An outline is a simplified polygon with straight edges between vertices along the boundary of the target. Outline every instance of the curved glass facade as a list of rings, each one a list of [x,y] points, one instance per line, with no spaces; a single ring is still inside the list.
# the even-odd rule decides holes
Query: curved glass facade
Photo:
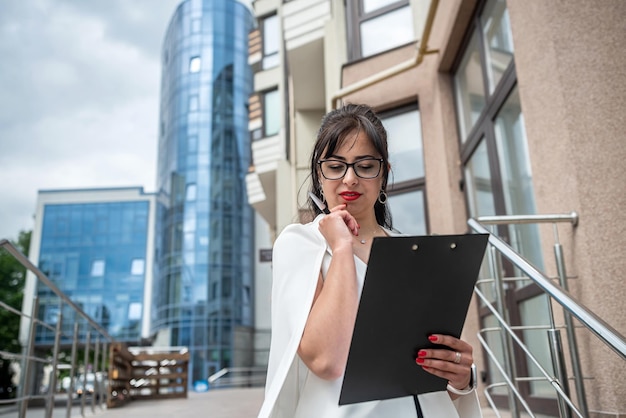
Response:
[[[190,382],[204,379],[221,368],[241,364],[236,357],[250,348],[235,342],[234,331],[252,327],[253,241],[252,209],[247,202],[244,178],[250,164],[247,103],[252,87],[251,71],[248,65],[248,35],[253,23],[253,17],[248,8],[236,0],[187,0],[178,7],[169,25],[162,51],[162,75],[157,185],[161,201],[157,223],[157,245],[152,329],[169,338],[169,344],[189,347],[192,359]]]

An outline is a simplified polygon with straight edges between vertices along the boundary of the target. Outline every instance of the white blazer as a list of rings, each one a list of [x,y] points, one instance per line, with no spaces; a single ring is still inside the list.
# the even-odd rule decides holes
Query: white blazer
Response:
[[[313,222],[306,224],[293,224],[286,227],[276,240],[273,251],[273,272],[271,322],[272,330],[269,360],[264,402],[257,418],[293,418],[300,400],[299,361],[297,351],[313,301],[319,274],[327,265],[323,267],[323,259],[332,255],[325,239],[319,231],[318,223],[323,215],[319,215]],[[417,395],[425,418],[482,418],[477,396],[475,392],[452,401],[446,391]],[[414,412],[414,402],[412,396],[396,400],[366,402],[357,414],[353,408],[349,416],[355,418],[368,418],[378,416],[374,411],[377,403],[393,402],[405,404],[403,410],[407,410],[407,401],[413,406],[409,409]],[[315,411],[311,411],[310,417],[318,417]],[[388,230],[388,235],[398,235]]]

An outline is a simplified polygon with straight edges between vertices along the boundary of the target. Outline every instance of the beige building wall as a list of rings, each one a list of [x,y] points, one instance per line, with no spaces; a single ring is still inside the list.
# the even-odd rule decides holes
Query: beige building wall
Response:
[[[569,268],[569,274],[578,277],[569,283],[573,295],[622,334],[626,334],[626,287],[623,273],[626,269],[626,251],[624,247],[626,232],[626,141],[624,136],[626,132],[626,54],[623,49],[626,38],[626,2],[619,0],[596,2],[577,0],[565,2],[515,0],[508,3],[515,46],[515,57],[522,108],[525,119],[538,208],[539,213],[577,211],[581,219],[574,233],[572,254],[574,262]],[[583,371],[587,378],[586,389],[590,411],[626,414],[626,362],[600,345],[585,332],[578,333],[582,354]]]

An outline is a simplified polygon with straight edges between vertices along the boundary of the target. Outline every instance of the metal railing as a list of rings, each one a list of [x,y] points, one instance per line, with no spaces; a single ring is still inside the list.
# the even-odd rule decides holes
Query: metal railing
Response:
[[[491,216],[468,220],[468,224],[476,233],[490,233],[487,254],[489,272],[492,278],[478,280],[475,293],[497,322],[497,326],[484,328],[480,331],[478,338],[485,352],[502,377],[503,382],[494,382],[486,387],[485,395],[492,409],[500,416],[490,391],[503,387],[508,388],[508,402],[511,416],[515,418],[520,416],[518,402],[529,416],[535,416],[524,396],[520,393],[519,386],[521,382],[545,381],[550,383],[556,394],[558,408],[560,417],[570,417],[574,414],[583,418],[589,415],[573,319],[574,317],[587,329],[622,358],[626,360],[626,338],[569,294],[562,246],[559,241],[557,223],[566,222],[576,226],[579,216],[574,212],[567,214],[515,216]],[[554,252],[558,278],[558,284],[541,272],[505,242],[487,229],[484,225],[540,224],[552,222],[555,236]],[[562,307],[564,326],[557,326],[552,309],[552,303],[548,303],[549,326],[511,326],[504,300],[505,281],[529,280],[538,286],[549,299]],[[553,372],[548,372],[529,348],[515,332],[530,329],[546,329]],[[533,364],[542,376],[536,377],[530,376],[526,377],[516,376],[515,346],[525,355],[528,362]],[[570,362],[573,374],[577,403],[572,400],[569,393],[569,381],[561,338],[560,328],[564,328],[567,335]],[[526,276],[522,278],[503,278],[503,257]],[[487,333],[500,333],[502,362],[487,341]],[[480,288],[486,284],[492,285],[495,301],[491,300]]]
[[[233,367],[231,368],[224,368],[215,373],[208,378],[209,388],[221,388],[244,387],[255,387],[264,386],[266,379],[266,373],[267,369],[264,367]]]
[[[0,310],[4,310],[19,317],[22,322],[22,327],[28,329],[26,340],[21,353],[0,350],[0,358],[19,366],[19,381],[17,397],[10,399],[0,399],[0,405],[5,413],[9,409],[16,409],[20,418],[26,417],[29,405],[43,402],[45,406],[45,418],[52,417],[55,406],[55,398],[59,397],[58,385],[66,392],[67,400],[65,404],[67,418],[71,417],[73,404],[80,400],[80,412],[84,417],[88,394],[92,413],[95,412],[96,404],[102,409],[105,393],[107,345],[115,341],[107,332],[78,306],[73,302],[40,270],[8,240],[0,240],[0,246],[16,259],[20,264],[35,276],[36,284],[36,295],[32,302],[32,309],[28,314],[12,307],[4,301],[0,301]],[[45,321],[39,318],[39,294],[44,291],[51,297],[56,297],[58,301],[58,313],[53,321]],[[58,384],[59,370],[67,370],[69,375],[69,386],[65,388]],[[39,388],[39,376],[44,369],[49,369],[48,382],[44,390]],[[41,342],[37,339],[46,340],[47,350],[40,350]],[[63,353],[64,349],[71,350],[69,357]],[[46,337],[53,337],[54,341],[48,342]],[[84,350],[81,360],[79,350]],[[74,321],[68,327],[68,320]],[[67,318],[64,323],[64,314]],[[20,339],[16,334],[15,339]]]

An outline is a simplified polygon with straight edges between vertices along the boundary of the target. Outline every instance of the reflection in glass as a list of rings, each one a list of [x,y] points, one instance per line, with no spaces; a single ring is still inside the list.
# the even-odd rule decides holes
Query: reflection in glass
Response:
[[[195,56],[190,59],[189,66],[189,72],[192,73],[196,73],[200,71],[201,65],[201,59],[199,56]]]
[[[506,211],[507,215],[527,215],[536,213],[532,180],[532,174],[523,117],[520,105],[517,87],[510,94],[495,120],[495,133]],[[538,267],[543,266],[539,237],[538,225],[513,225],[509,227],[510,241],[512,246]]]
[[[410,6],[406,6],[363,22],[360,27],[361,47],[361,56],[364,57],[376,54],[410,42],[414,40],[414,35],[412,17]]]
[[[466,165],[465,174],[468,201],[470,216],[474,217],[495,215],[493,192],[486,145],[485,141],[481,139],[481,142]]]
[[[483,82],[477,36],[474,33],[465,52],[459,68],[455,76],[455,90],[461,140],[465,141],[474,124],[478,119],[485,105],[484,83]]]
[[[280,115],[279,111],[280,105],[279,99],[278,90],[274,90],[264,94],[264,108],[263,106],[264,114],[264,121],[265,135],[266,137],[275,135],[279,132],[280,122]]]
[[[402,114],[384,118],[383,124],[387,131],[388,135],[388,140],[389,160],[392,168],[391,175],[389,180],[396,184],[400,182],[412,179],[424,177],[424,170],[422,137],[420,115],[418,110],[413,110]]]
[[[263,20],[263,70],[277,66],[279,62],[278,57],[280,39],[278,15],[273,15]]]
[[[492,93],[500,80],[504,72],[512,60],[513,56],[513,44],[508,11],[505,0],[490,0],[485,8],[482,17],[482,28],[487,45],[487,69],[489,81],[489,92]]]
[[[387,204],[389,210],[392,216],[393,224],[394,228],[405,234],[412,235],[423,235],[427,234],[424,199],[424,195],[422,190],[417,190],[412,192],[389,196]]]
[[[523,338],[525,343],[529,349],[534,354],[541,365],[547,372],[553,375],[553,367],[551,359],[549,345],[545,329],[527,329],[523,331]],[[519,304],[520,308],[521,322],[528,325],[549,325],[548,299],[546,295],[541,295],[524,301]],[[544,397],[555,397],[556,395],[550,383],[545,381],[530,381],[530,390],[533,395]],[[530,377],[543,377],[536,365],[532,362],[528,362],[529,374]]]
[[[368,13],[372,11],[376,10],[393,3],[397,2],[397,0],[363,0],[363,13]]]
[[[504,351],[502,347],[502,331],[495,331],[498,328],[498,320],[492,315],[483,316],[483,326],[494,331],[488,331],[483,334],[488,346],[490,347],[498,363],[504,364]],[[487,371],[488,369],[489,376],[487,381],[490,383],[504,382],[504,378],[496,366],[493,360],[489,356]],[[508,394],[507,386],[496,386],[489,392],[494,395],[504,395]]]

